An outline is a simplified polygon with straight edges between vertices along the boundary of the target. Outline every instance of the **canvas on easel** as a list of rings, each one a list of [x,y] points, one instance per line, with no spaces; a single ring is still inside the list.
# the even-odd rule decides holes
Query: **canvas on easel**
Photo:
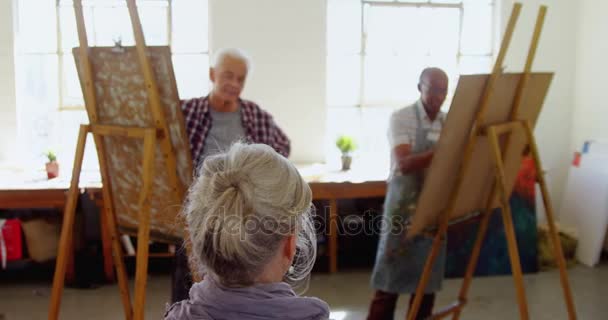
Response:
[[[192,176],[192,162],[171,61],[170,47],[146,47],[136,5],[134,0],[126,0],[134,33],[136,47],[89,47],[85,27],[82,0],[75,0],[74,4],[80,47],[73,49],[90,124],[80,127],[70,188],[65,209],[48,319],[58,319],[68,254],[71,246],[78,185],[87,135],[91,133],[94,138],[101,172],[104,209],[108,231],[112,244],[113,258],[126,319],[144,319],[145,294],[147,279],[148,245],[150,239],[175,244],[187,237],[183,223],[178,217],[184,196]],[[134,304],[132,306],[119,236],[119,231],[137,236],[136,267]]]
[[[182,230],[177,228],[174,218],[180,209],[181,199],[176,203],[174,197],[166,196],[175,192],[174,185],[178,187],[181,195],[188,187],[192,174],[189,144],[186,134],[172,66],[170,48],[165,46],[145,47],[157,82],[161,105],[170,135],[170,142],[175,158],[176,181],[171,181],[166,166],[161,143],[156,144],[155,151],[154,172],[151,202],[151,216],[150,227],[152,232],[171,239],[183,237]],[[136,47],[120,47],[89,47],[89,61],[93,70],[92,80],[96,88],[97,124],[127,127],[155,127],[154,117],[150,110],[143,76],[140,71]],[[137,229],[139,208],[137,202],[142,185],[142,164],[133,159],[134,155],[140,155],[143,151],[143,140],[120,136],[104,136],[103,141],[107,157],[106,162],[118,225],[125,231]],[[78,52],[79,48],[74,48],[74,55],[81,77],[81,85],[85,82],[82,78],[81,63]]]
[[[462,153],[465,149],[470,131],[475,121],[479,102],[489,75],[462,75],[459,80],[455,95],[434,154],[434,160],[430,166],[417,206],[416,218],[413,222],[412,231],[417,233],[426,226],[436,224],[440,213],[445,212],[448,202],[436,201],[436,199],[448,199],[455,187],[458,169],[462,162]],[[470,174],[464,177],[462,183],[465,187],[459,195],[449,220],[458,219],[476,211],[483,211],[495,180],[493,159],[489,157],[490,147],[489,138],[481,135],[477,140],[471,158]],[[501,74],[497,79],[489,106],[482,123],[477,123],[480,127],[509,121],[510,115],[519,83],[523,74]],[[552,73],[531,73],[528,82],[528,86],[522,98],[522,105],[526,107],[520,110],[518,119],[530,121],[533,126],[538,116],[553,77]],[[526,145],[526,138],[523,132],[519,131],[512,134],[509,148],[505,158],[506,173],[508,189],[512,189],[520,167],[523,152]],[[493,209],[500,206],[498,199],[494,200]]]
[[[496,207],[501,209],[521,320],[529,317],[521,268],[510,209],[509,198],[515,182],[525,146],[529,146],[538,173],[543,171],[533,133],[533,129],[541,109],[552,78],[551,73],[532,73],[531,69],[547,9],[544,5],[540,9],[523,73],[503,74],[502,66],[522,5],[515,3],[492,74],[484,75],[461,76],[456,92],[423,186],[408,235],[409,239],[421,233],[433,237],[433,245],[428,257],[408,316],[409,320],[415,319],[434,263],[450,223],[465,219],[473,212],[480,212],[480,225],[458,298],[455,303],[433,315],[433,320],[451,315],[458,320],[467,300],[467,295],[491,214]],[[559,268],[566,306],[570,320],[576,318],[572,296],[561,246],[553,218],[553,212],[543,174],[537,176],[542,193],[552,242]]]

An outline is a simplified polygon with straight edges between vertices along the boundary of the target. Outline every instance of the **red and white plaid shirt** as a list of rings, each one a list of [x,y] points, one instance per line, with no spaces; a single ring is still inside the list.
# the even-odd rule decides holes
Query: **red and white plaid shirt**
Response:
[[[269,145],[282,155],[288,157],[290,153],[290,141],[283,131],[277,125],[270,114],[262,109],[256,103],[246,100],[240,99],[242,122],[245,132],[247,141],[253,143],[260,143]],[[189,138],[193,162],[196,169],[199,165],[199,159],[205,146],[205,141],[210,129],[212,125],[212,118],[210,114],[210,101],[208,96],[182,101],[182,110],[184,114],[187,134]]]

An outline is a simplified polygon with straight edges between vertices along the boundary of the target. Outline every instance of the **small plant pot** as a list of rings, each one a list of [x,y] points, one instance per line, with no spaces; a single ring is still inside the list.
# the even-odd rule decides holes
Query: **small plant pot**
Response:
[[[350,170],[352,161],[352,156],[348,154],[343,154],[341,158],[342,162],[342,171],[346,171]]]
[[[47,177],[48,179],[52,179],[57,177],[59,173],[59,164],[55,161],[50,162],[46,163],[46,167]]]

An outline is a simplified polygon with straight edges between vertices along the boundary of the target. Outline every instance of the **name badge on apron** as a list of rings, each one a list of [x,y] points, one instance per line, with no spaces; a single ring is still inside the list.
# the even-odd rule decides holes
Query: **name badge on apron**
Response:
[[[436,131],[429,131],[427,135],[427,139],[435,143],[439,140],[440,134],[440,132]]]

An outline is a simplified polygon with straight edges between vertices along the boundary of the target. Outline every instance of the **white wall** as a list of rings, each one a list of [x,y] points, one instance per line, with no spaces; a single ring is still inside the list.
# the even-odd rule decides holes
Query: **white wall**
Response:
[[[608,1],[602,0],[582,0],[577,2],[579,9],[579,27],[578,40],[575,44],[577,51],[576,57],[577,67],[575,78],[575,100],[574,119],[572,137],[573,148],[580,149],[584,140],[599,140],[608,142],[608,99],[606,95],[608,91],[608,81],[606,77],[608,70],[608,23],[606,16],[608,9]]]
[[[17,132],[17,120],[16,109],[15,86],[14,47],[14,35],[13,2],[10,0],[2,0],[0,3],[0,162],[10,161],[12,158],[11,150],[14,150]]]
[[[326,5],[324,0],[210,0],[210,50],[226,47],[239,47],[247,51],[252,57],[254,65],[253,73],[248,81],[242,97],[253,100],[272,113],[276,120],[292,140],[292,153],[290,159],[296,162],[314,162],[323,161],[326,110],[325,101],[325,71],[326,43],[325,39]]]
[[[576,67],[576,50],[578,1],[564,0],[525,0],[524,4],[505,64],[508,71],[519,72],[523,70],[539,6],[543,4],[549,6],[543,31],[533,67],[533,71],[549,71],[555,73],[550,89],[536,127],[535,134],[544,167],[548,172],[549,187],[554,207],[557,208],[561,202],[568,167],[571,161],[571,151],[570,147],[574,100],[573,88],[575,84],[574,78]],[[512,8],[513,0],[502,0],[500,9],[501,23],[501,38]]]

